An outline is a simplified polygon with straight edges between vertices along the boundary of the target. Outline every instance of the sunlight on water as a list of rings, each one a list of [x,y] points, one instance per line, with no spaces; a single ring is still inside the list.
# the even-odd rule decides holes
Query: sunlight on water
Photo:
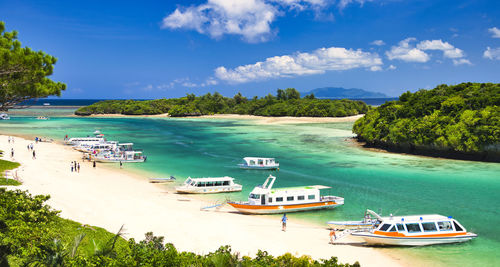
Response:
[[[469,230],[478,234],[479,238],[469,243],[418,248],[391,248],[382,250],[422,259],[427,263],[468,266],[500,266],[500,259],[496,255],[500,247],[500,199],[497,194],[500,190],[500,164],[438,159],[367,151],[355,145],[350,138],[352,123],[281,125],[258,125],[251,121],[209,120],[201,119],[121,118],[86,118],[54,117],[47,121],[39,121],[30,117],[14,117],[9,121],[0,121],[1,133],[16,133],[51,137],[60,141],[66,133],[72,136],[85,136],[97,129],[101,130],[109,139],[135,143],[135,147],[144,149],[149,161],[143,164],[126,164],[125,168],[136,168],[158,176],[174,175],[181,178],[207,176],[233,176],[243,185],[243,192],[229,194],[232,199],[245,199],[254,186],[263,182],[270,172],[238,169],[236,165],[246,156],[276,157],[280,162],[281,170],[272,174],[278,176],[275,187],[320,184],[333,187],[327,193],[345,197],[345,205],[335,210],[290,214],[291,219],[296,218],[308,220],[323,227],[326,220],[350,220],[359,219],[366,208],[381,210],[383,215],[400,215],[436,213],[457,218]],[[225,199],[224,194],[210,197]]]

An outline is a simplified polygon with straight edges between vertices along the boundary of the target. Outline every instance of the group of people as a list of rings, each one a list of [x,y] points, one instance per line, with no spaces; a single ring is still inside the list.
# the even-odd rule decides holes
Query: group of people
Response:
[[[334,244],[334,242],[337,238],[336,234],[335,229],[331,229],[329,234],[330,238],[330,244]],[[282,227],[282,231],[286,232],[286,226],[288,218],[287,217],[285,212],[281,219]]]
[[[27,146],[28,151],[32,151],[32,159],[36,159],[36,154],[33,143],[29,144]]]
[[[14,143],[14,137],[10,136],[8,136],[8,141],[9,145],[10,143]]]
[[[71,167],[71,172],[78,172],[79,174],[80,170],[80,163],[76,161],[72,161],[71,164],[70,169]]]

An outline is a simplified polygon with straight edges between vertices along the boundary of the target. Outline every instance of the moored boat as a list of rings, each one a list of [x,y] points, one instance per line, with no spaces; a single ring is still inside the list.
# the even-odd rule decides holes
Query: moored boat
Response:
[[[242,190],[242,185],[234,183],[234,178],[226,176],[222,177],[218,177],[198,178],[187,178],[183,185],[175,188],[178,193],[186,193],[203,194],[214,193],[233,192]]]
[[[277,177],[270,175],[266,180],[263,185],[255,187],[250,194],[247,202],[228,202],[228,204],[242,213],[249,214],[267,214],[293,212],[313,210],[333,208],[344,204],[344,198],[336,196],[321,196],[320,190],[330,188],[330,187],[319,185],[295,187],[283,188],[272,188],[272,187]]]
[[[376,224],[380,222],[380,216],[374,212],[370,210],[367,210],[363,219],[358,221],[330,221],[326,222],[331,229],[342,230],[353,230],[372,229],[374,228]],[[375,218],[370,217],[373,215]]]
[[[95,131],[93,137],[88,136],[86,137],[74,137],[66,139],[65,139],[64,143],[67,145],[78,146],[76,145],[85,144],[91,145],[93,144],[102,143],[106,142],[106,138],[105,140],[103,133],[102,135],[99,131]]]
[[[164,177],[156,178],[149,178],[149,182],[152,183],[161,183],[172,182],[176,181],[176,178],[173,176],[169,176],[171,177],[166,177],[162,178]]]
[[[436,214],[429,215],[395,216],[385,217],[381,217],[378,226],[371,230],[354,232],[350,235],[363,239],[367,245],[380,245],[403,246],[420,246],[440,244],[465,242],[477,237],[476,234],[469,232],[456,220],[450,216],[448,217]]]
[[[241,168],[244,169],[253,169],[270,170],[279,169],[279,163],[274,159],[276,158],[268,158],[250,157],[247,157],[243,158],[243,163],[237,165]]]
[[[0,113],[0,120],[10,120],[10,118],[8,114],[4,113]]]

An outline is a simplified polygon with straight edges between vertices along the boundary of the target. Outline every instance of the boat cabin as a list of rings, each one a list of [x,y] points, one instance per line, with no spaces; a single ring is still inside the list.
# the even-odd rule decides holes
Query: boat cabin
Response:
[[[243,163],[242,163],[238,165],[242,168],[251,169],[275,169],[279,168],[279,163],[274,159],[276,158],[268,158],[250,157],[246,157],[244,158],[243,159]]]
[[[214,193],[225,192],[240,191],[242,190],[242,186],[238,184],[234,183],[234,178],[226,176],[222,177],[197,178],[188,177],[182,186],[176,187],[177,192],[184,193]]]
[[[380,225],[376,228],[374,233],[403,233],[406,235],[416,234],[420,235],[425,234],[446,233],[455,232],[466,232],[465,228],[457,221],[450,216],[448,217],[434,214],[432,215],[402,216],[390,217],[383,217]]]

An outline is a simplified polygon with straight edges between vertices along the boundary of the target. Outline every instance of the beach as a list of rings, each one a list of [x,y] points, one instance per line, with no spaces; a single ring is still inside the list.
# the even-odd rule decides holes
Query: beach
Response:
[[[359,241],[344,237],[337,245],[329,245],[329,231],[324,227],[297,220],[289,219],[286,233],[281,230],[279,217],[241,215],[227,205],[218,211],[201,211],[200,207],[207,206],[207,201],[184,195],[178,195],[169,190],[165,186],[150,184],[144,175],[98,163],[95,170],[90,162],[82,162],[80,153],[67,146],[56,143],[35,143],[36,159],[32,159],[32,152],[27,149],[27,145],[34,142],[16,136],[14,145],[7,143],[7,136],[3,135],[0,138],[0,149],[8,152],[13,146],[15,153],[13,160],[22,164],[17,173],[24,185],[10,188],[26,190],[35,195],[39,194],[50,195],[49,206],[61,211],[61,216],[81,223],[102,227],[111,232],[116,232],[124,224],[125,237],[141,240],[146,232],[152,231],[156,236],[165,236],[165,240],[174,244],[179,250],[200,253],[208,253],[223,245],[230,245],[234,252],[239,252],[241,256],[254,256],[258,250],[265,250],[275,256],[289,252],[295,255],[308,255],[316,259],[338,257],[340,262],[349,263],[359,261],[362,266],[394,266],[407,265],[401,260],[385,254],[374,248],[359,246]],[[70,162],[75,160],[81,163],[81,173],[71,172]],[[9,154],[5,159],[10,160]]]

